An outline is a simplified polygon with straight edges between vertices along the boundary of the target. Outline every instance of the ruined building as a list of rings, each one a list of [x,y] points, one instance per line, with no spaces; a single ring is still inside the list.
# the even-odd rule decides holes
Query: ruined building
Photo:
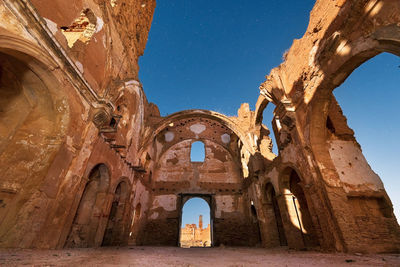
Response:
[[[394,216],[391,202],[380,179],[369,166],[332,93],[359,65],[382,52],[389,52],[400,56],[400,0],[317,0],[311,13],[308,29],[302,38],[294,41],[282,64],[270,72],[260,87],[260,95],[254,110],[243,103],[234,118],[208,110],[184,110],[162,118],[156,105],[148,102],[138,78],[138,58],[143,54],[156,3],[152,0],[51,0],[0,0],[0,247],[36,248],[91,247],[114,245],[178,245],[182,206],[193,196],[201,196],[211,207],[211,241],[213,246],[226,245],[303,248],[320,248],[325,251],[398,252],[400,247],[399,226]],[[206,150],[204,162],[191,162],[189,155],[193,141],[202,141]],[[270,104],[276,105],[272,130],[261,124],[263,111]],[[270,131],[274,131],[279,151],[277,156],[271,151]]]
[[[211,230],[210,224],[205,228],[203,228],[202,215],[199,216],[199,219],[198,228],[196,224],[186,224],[184,228],[183,226],[181,229],[180,240],[180,246],[183,247],[207,247],[211,246],[211,233],[210,228]]]

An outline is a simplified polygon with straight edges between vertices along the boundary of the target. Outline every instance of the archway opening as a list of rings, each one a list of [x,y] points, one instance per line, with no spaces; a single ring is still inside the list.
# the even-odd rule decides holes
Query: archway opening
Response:
[[[82,195],[80,203],[76,212],[74,220],[72,224],[70,232],[66,242],[65,247],[92,247],[99,246],[103,238],[105,228],[101,227],[107,217],[103,216],[105,212],[105,198],[107,190],[108,190],[110,177],[108,169],[105,164],[97,164],[92,170],[89,175],[88,180]]]
[[[373,171],[377,173],[386,187],[385,189],[393,204],[394,212],[397,218],[400,218],[400,197],[398,193],[400,190],[400,185],[397,167],[400,157],[398,153],[400,149],[400,142],[398,142],[398,133],[400,129],[400,119],[398,110],[400,95],[399,85],[400,83],[400,57],[389,53],[382,53],[370,59],[354,70],[341,86],[337,87],[333,92],[338,104],[340,114],[343,110],[342,118],[329,114],[327,124],[331,136],[337,137],[343,136],[343,125],[349,129],[347,125],[350,126],[351,136],[354,134],[357,144],[356,146],[361,146],[363,155]],[[353,162],[348,171],[342,170],[346,174],[358,167]],[[389,200],[387,205],[390,206]]]
[[[205,147],[204,143],[200,141],[196,141],[191,144],[190,157],[191,162],[204,162],[205,158]]]
[[[211,236],[212,228],[211,230],[210,208],[209,204],[203,199],[198,197],[195,197],[188,200],[184,205],[182,209],[182,216],[180,234],[180,247],[186,248],[195,247],[209,247],[212,245]]]

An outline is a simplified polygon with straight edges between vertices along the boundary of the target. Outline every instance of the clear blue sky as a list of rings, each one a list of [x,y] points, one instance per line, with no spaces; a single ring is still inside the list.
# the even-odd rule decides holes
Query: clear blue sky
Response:
[[[157,104],[162,115],[170,114],[181,110],[197,108],[213,110],[229,115],[235,115],[241,103],[248,102],[253,110],[259,93],[259,86],[271,69],[282,63],[282,55],[291,45],[294,39],[301,38],[307,28],[310,12],[315,2],[311,0],[294,1],[262,0],[220,0],[216,1],[204,0],[158,0],[153,22],[144,56],[139,61],[140,69],[139,76],[149,101]],[[349,124],[353,129],[367,159],[372,167],[381,177],[396,209],[397,216],[400,217],[400,184],[397,168],[400,162],[398,134],[400,130],[400,122],[398,109],[400,96],[400,60],[397,56],[383,54],[367,62],[354,72],[343,85],[334,92],[348,119]],[[272,107],[267,107],[264,123],[271,129],[270,124]],[[197,214],[193,219],[193,223],[197,223]]]

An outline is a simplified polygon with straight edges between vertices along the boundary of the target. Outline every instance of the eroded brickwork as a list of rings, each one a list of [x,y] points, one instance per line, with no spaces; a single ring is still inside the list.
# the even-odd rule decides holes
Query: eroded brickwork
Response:
[[[26,248],[94,247],[104,245],[178,245],[182,207],[189,198],[199,196],[206,200],[211,210],[210,239],[212,245],[227,245],[304,248],[338,251],[377,252],[400,252],[400,232],[390,200],[379,177],[368,164],[332,92],[363,62],[382,52],[400,55],[400,2],[396,0],[348,0],[336,1],[318,0],[310,15],[310,22],[304,37],[294,41],[282,64],[271,71],[260,88],[260,94],[254,112],[247,103],[241,105],[236,116],[229,117],[215,112],[203,110],[189,110],[162,117],[156,105],[148,102],[138,78],[138,58],[143,54],[155,7],[155,0],[70,1],[0,0],[0,246]],[[190,162],[191,143],[201,140],[205,147],[205,162]],[[263,112],[268,104],[275,104],[272,130],[261,124]],[[278,156],[273,153],[270,131],[274,131],[279,151]]]

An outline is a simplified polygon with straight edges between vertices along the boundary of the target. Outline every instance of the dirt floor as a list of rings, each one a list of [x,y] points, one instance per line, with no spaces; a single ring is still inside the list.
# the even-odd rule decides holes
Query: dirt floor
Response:
[[[394,254],[370,255],[310,252],[296,251],[284,249],[240,248],[223,247],[211,248],[193,248],[187,249],[175,247],[110,247],[104,248],[49,250],[11,249],[0,249],[0,266],[75,266],[110,266],[114,265],[123,266],[231,266],[400,266],[400,254]]]

